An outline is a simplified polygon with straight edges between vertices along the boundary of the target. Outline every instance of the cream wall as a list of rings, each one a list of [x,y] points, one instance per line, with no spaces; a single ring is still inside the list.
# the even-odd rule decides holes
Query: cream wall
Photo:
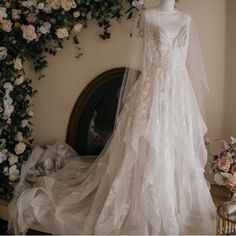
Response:
[[[235,107],[236,97],[236,90],[235,92],[236,84],[236,44],[235,46],[236,38],[236,26],[235,28],[236,17],[235,13],[236,7],[236,1],[234,0],[227,0],[227,25],[226,56],[227,54],[226,63],[226,89],[225,112],[225,133],[226,137],[232,136],[236,136],[236,111]]]
[[[75,57],[75,46],[70,42],[66,42],[64,50],[59,53],[56,57],[48,56],[49,66],[45,71],[46,78],[40,81],[34,80],[34,88],[40,91],[34,99],[34,108],[35,116],[33,120],[34,126],[34,134],[36,144],[46,144],[51,143],[57,140],[65,140],[66,133],[69,117],[74,104],[78,96],[88,83],[96,76],[106,70],[116,67],[123,66],[128,59],[131,46],[131,41],[129,37],[130,23],[124,20],[122,24],[113,23],[112,34],[112,39],[103,42],[98,36],[99,30],[93,21],[81,34],[81,46],[84,51],[84,55],[78,61]],[[225,70],[225,41],[226,19],[226,0],[181,0],[178,5],[180,9],[184,10],[190,13],[193,17],[197,26],[209,78],[209,82],[210,92],[207,98],[207,124],[209,132],[209,136],[216,137],[223,135],[223,125],[224,111],[223,113]],[[152,3],[158,3],[158,1],[148,1],[148,5],[152,5]]]

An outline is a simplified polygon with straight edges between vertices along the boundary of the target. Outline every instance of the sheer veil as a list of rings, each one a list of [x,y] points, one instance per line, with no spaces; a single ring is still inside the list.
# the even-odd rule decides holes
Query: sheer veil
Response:
[[[137,12],[136,12],[132,19],[132,27],[130,35],[132,37],[132,41],[131,56],[128,61],[128,64],[125,65],[125,71],[122,84],[121,86],[116,115],[115,119],[115,123],[114,130],[119,120],[119,116],[121,112],[125,102],[126,102],[135,83],[140,77],[143,70],[144,62],[144,41],[143,37],[144,37],[143,33],[142,20],[143,9],[141,9]]]
[[[127,100],[133,87],[138,79],[145,79],[144,77],[148,72],[149,65],[153,61],[147,56],[148,52],[152,51],[152,45],[145,44],[145,34],[148,34],[149,32],[150,23],[145,19],[145,13],[146,9],[142,6],[139,6],[139,9],[133,18],[133,24],[131,36],[133,40],[131,51],[131,57],[129,61],[125,66],[126,70],[123,78],[116,116],[115,121],[115,128],[119,120],[119,116],[122,110],[124,104]],[[204,99],[209,92],[208,81],[199,38],[198,33],[193,19],[190,15],[190,21],[189,28],[190,26],[188,55],[187,56],[186,65],[191,81],[192,85],[204,122],[206,123]],[[180,11],[184,14],[187,13]]]

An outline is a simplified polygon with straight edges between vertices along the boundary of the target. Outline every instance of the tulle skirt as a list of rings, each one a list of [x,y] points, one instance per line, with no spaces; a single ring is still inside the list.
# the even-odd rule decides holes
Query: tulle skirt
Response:
[[[35,183],[31,184],[24,180],[28,170],[34,169],[37,162],[46,158],[57,157],[60,143],[56,143],[46,151],[38,147],[35,148],[28,162],[25,163],[22,169],[22,178],[15,191],[15,197],[10,206],[10,220],[9,229],[13,228],[15,233],[25,233],[29,227],[39,224],[44,230],[53,234],[136,234],[215,234],[216,209],[209,191],[209,185],[204,176],[204,170],[207,160],[207,152],[204,145],[203,137],[207,130],[206,126],[203,120],[186,70],[181,70],[177,73],[171,74],[167,70],[158,71],[153,79],[140,77],[135,84],[120,114],[116,128],[102,152],[93,163],[83,161],[68,145],[64,144],[64,153],[68,154],[64,167],[52,174],[39,177]]]

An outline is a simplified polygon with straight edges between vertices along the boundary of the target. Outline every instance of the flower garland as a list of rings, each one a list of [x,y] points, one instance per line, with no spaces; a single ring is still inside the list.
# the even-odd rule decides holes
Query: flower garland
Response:
[[[109,30],[111,26],[110,20],[113,19],[120,21],[123,15],[128,14],[128,20],[139,9],[143,2],[142,0],[138,1],[126,0],[127,1],[115,0],[27,0],[23,1],[19,0],[2,0],[0,3],[0,196],[6,198],[11,198],[14,189],[14,185],[19,179],[21,164],[28,158],[31,153],[33,140],[31,119],[33,115],[31,98],[37,93],[32,87],[32,80],[26,77],[23,66],[25,61],[31,61],[35,72],[39,73],[39,78],[43,77],[42,71],[48,64],[45,57],[46,53],[54,55],[63,48],[63,43],[65,39],[73,38],[74,42],[77,46],[77,58],[82,55],[79,45],[79,33],[87,24],[90,19],[96,20],[101,30],[100,37],[105,40],[111,37]]]

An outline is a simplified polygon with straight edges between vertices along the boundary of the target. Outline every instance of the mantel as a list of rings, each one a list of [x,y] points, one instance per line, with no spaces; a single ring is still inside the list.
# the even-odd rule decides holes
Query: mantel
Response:
[[[213,197],[214,203],[215,201],[216,206],[220,206],[218,205],[222,203],[223,202],[231,200],[229,199],[230,191],[228,190],[224,187],[216,185],[211,185],[211,193]],[[5,200],[0,199],[0,219],[2,219],[8,221],[8,206],[9,202]],[[42,227],[38,226],[35,226],[30,229],[32,229],[41,232],[46,232]]]

